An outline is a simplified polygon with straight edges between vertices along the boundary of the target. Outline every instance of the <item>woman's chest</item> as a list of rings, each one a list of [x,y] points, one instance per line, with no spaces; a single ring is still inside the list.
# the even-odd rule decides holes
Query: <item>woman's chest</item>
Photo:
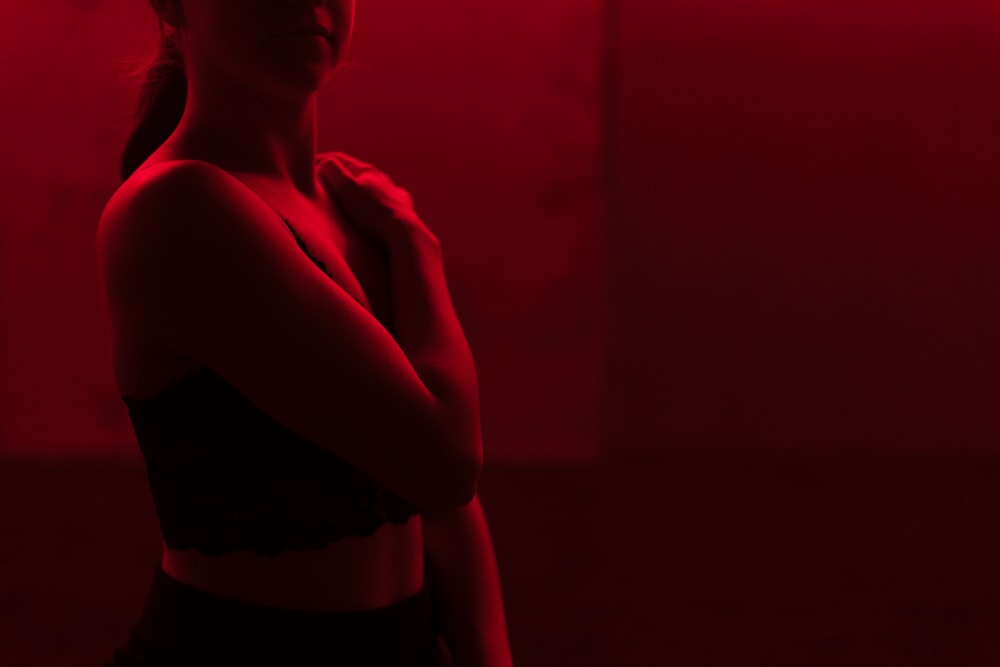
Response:
[[[386,252],[362,236],[352,227],[324,181],[319,178],[314,194],[307,196],[291,187],[288,183],[248,172],[226,169],[232,176],[238,179],[280,216],[298,239],[306,257],[310,257],[325,270],[336,283],[378,319],[391,332],[391,313],[389,263]],[[165,144],[157,151],[162,153],[162,159],[183,159],[192,157],[188,151],[169,147]]]
[[[391,332],[391,314],[389,262],[385,251],[362,236],[352,227],[333,198],[322,188],[314,200],[306,199],[280,185],[240,173],[238,177],[256,191],[284,221],[303,249],[304,259],[309,258],[327,272],[331,279],[377,318]]]
[[[389,265],[388,258],[384,251],[353,231],[343,221],[327,219],[313,220],[303,224],[303,218],[296,219],[286,218],[285,222],[297,237],[305,255],[327,273],[335,282],[379,320],[391,332],[391,305]]]

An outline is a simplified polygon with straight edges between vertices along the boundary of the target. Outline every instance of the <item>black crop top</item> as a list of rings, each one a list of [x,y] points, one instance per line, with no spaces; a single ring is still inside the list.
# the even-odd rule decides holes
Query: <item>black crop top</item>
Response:
[[[176,381],[158,395],[140,400],[123,396],[144,461],[146,473],[164,541],[169,547],[215,555],[242,550],[272,556],[287,550],[319,549],[348,535],[368,536],[385,523],[405,524],[419,509],[330,451],[308,441],[265,414],[223,378],[205,367]],[[286,224],[304,253],[322,270],[330,275],[323,262],[312,256],[286,219]]]

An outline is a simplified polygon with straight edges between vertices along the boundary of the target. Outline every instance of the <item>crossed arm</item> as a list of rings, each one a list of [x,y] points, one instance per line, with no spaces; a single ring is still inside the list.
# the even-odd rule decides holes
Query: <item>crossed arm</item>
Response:
[[[499,575],[492,540],[478,495],[464,507],[422,514],[424,554],[431,572],[433,594],[443,637],[456,667],[512,667]]]

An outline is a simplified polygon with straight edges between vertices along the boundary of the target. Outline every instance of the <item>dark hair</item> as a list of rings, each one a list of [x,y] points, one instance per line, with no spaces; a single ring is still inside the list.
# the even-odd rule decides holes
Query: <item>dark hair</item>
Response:
[[[125,145],[120,162],[120,174],[123,182],[167,139],[177,126],[183,114],[187,96],[187,79],[182,55],[178,45],[176,32],[167,33],[162,19],[160,19],[160,30],[161,40],[159,49],[141,69],[133,74],[141,79],[138,101],[132,129]]]

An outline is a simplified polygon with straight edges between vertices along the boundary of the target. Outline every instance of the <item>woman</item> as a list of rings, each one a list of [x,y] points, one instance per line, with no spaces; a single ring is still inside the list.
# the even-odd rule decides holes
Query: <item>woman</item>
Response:
[[[96,245],[112,331],[115,374],[142,452],[163,536],[163,553],[139,619],[111,661],[113,667],[156,665],[434,665],[506,667],[511,664],[495,559],[476,491],[483,461],[476,368],[447,291],[438,241],[413,210],[411,198],[374,167],[341,153],[316,154],[316,93],[346,53],[353,29],[354,0],[151,0],[161,24],[162,49],[142,92],[139,117],[122,159],[123,184],[108,203],[100,223]]]

